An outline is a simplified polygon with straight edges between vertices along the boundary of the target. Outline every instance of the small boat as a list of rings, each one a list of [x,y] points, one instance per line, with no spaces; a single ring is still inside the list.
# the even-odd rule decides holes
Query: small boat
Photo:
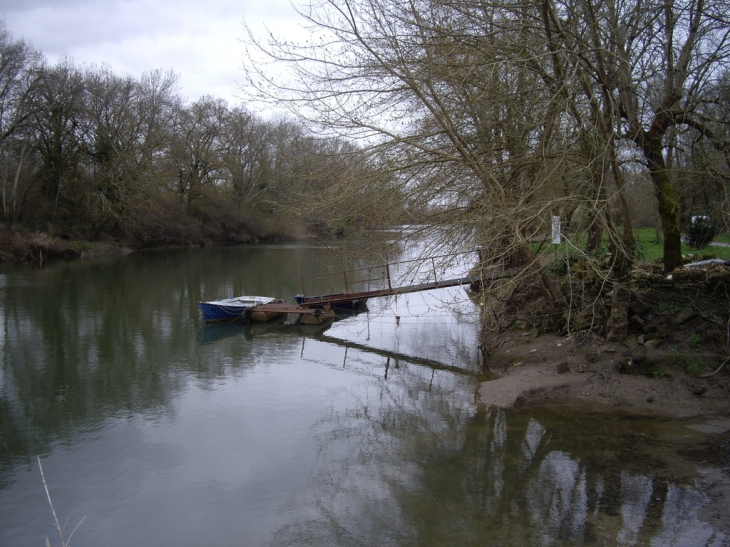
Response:
[[[200,302],[199,306],[206,322],[257,321],[268,321],[284,314],[265,311],[256,311],[257,307],[281,301],[272,297],[250,296],[240,296],[232,298],[205,302]]]

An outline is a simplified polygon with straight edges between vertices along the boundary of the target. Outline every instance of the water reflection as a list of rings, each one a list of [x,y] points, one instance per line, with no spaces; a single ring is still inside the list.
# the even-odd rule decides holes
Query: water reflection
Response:
[[[252,324],[202,325],[196,302],[236,294],[294,295],[299,275],[322,271],[310,248],[284,247],[176,252],[89,263],[60,264],[40,271],[9,267],[0,279],[3,357],[0,378],[0,545],[42,544],[50,517],[32,456],[42,454],[60,509],[74,522],[87,517],[73,545],[175,544],[275,545],[728,545],[728,537],[698,517],[711,498],[697,486],[696,465],[681,454],[685,444],[710,435],[678,423],[561,409],[537,409],[509,412],[476,405],[475,394],[485,376],[476,345],[478,325],[467,320],[473,304],[448,295],[372,303],[370,312],[341,318],[331,325]]]
[[[403,404],[382,406],[371,404],[347,415],[331,414],[319,426],[320,459],[316,486],[297,499],[270,545],[326,544],[331,545],[379,544],[384,545],[598,545],[727,546],[730,538],[699,519],[699,510],[710,501],[697,484],[697,477],[683,469],[676,453],[683,443],[664,443],[660,456],[653,454],[649,465],[644,457],[623,459],[627,454],[654,453],[656,438],[649,433],[660,423],[645,423],[599,414],[582,416],[577,427],[571,411],[558,409],[518,412],[482,408],[472,414],[459,405],[444,402],[441,394],[402,401],[390,385],[382,394]],[[573,443],[574,435],[586,435],[585,426],[593,426],[610,435],[592,446]],[[442,420],[430,420],[429,413],[442,416]],[[636,427],[647,437],[638,441]]]
[[[291,314],[263,323],[245,323],[238,321],[223,323],[205,323],[200,329],[197,336],[198,342],[202,345],[212,343],[222,339],[240,335],[248,340],[252,340],[257,336],[268,334],[316,336],[322,334],[332,326],[334,322],[369,312],[366,306],[362,306],[354,309],[335,309],[336,315],[331,319],[325,319],[322,323],[316,324],[301,323],[301,317]]]
[[[299,288],[298,276],[320,271],[322,259],[310,248],[246,247],[228,250],[187,250],[91,261],[52,264],[39,270],[24,266],[6,267],[2,277],[0,314],[3,349],[1,402],[3,426],[11,433],[19,429],[32,434],[1,445],[0,460],[7,464],[20,444],[26,447],[20,454],[43,452],[47,441],[77,423],[109,416],[109,410],[136,413],[165,408],[184,385],[186,372],[218,374],[217,359],[196,349],[196,332],[200,326],[198,301],[246,293],[293,295]],[[240,345],[224,349],[231,363],[246,362],[246,355],[257,352],[254,345]],[[286,276],[272,276],[271,271],[286,271]]]

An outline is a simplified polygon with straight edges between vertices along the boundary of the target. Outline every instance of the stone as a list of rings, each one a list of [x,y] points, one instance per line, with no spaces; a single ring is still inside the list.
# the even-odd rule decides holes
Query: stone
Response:
[[[630,352],[630,356],[632,360],[635,364],[640,364],[644,363],[647,359],[647,350],[645,346],[639,346],[634,349]]]
[[[557,373],[560,374],[570,372],[570,367],[568,362],[564,360],[564,362],[559,363],[557,367]]]
[[[620,285],[614,285],[613,293],[611,296],[611,309],[606,326],[606,338],[610,341],[617,341],[622,340],[626,336],[628,328],[628,309],[630,293],[626,288]]]
[[[608,342],[606,343],[605,343],[601,346],[600,351],[604,353],[611,353],[611,354],[615,353],[617,349],[615,344]]]
[[[642,333],[641,335],[637,336],[637,341],[639,345],[644,345],[645,343],[645,337]]]
[[[643,316],[651,311],[651,306],[644,302],[640,301],[634,301],[629,305],[629,309],[634,315]]]
[[[645,341],[644,346],[647,350],[651,351],[655,350],[662,345],[662,340],[657,338],[656,338],[649,340]]]
[[[697,312],[690,307],[687,307],[673,316],[672,319],[672,323],[675,325],[681,325],[686,323],[697,317]]]
[[[621,373],[631,373],[635,370],[635,365],[632,360],[630,356],[627,351],[627,353],[619,358],[618,363],[618,371]]]
[[[623,341],[623,345],[631,349],[633,349],[639,346],[638,342],[635,336],[629,336]]]
[[[628,323],[629,329],[635,331],[639,331],[643,329],[645,325],[645,321],[638,315],[634,315],[629,318]]]
[[[539,335],[539,330],[537,327],[533,327],[530,331],[530,333],[529,333],[532,338],[537,338]]]

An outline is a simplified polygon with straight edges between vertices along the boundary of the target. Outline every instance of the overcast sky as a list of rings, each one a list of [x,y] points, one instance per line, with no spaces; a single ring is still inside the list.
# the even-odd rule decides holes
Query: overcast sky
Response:
[[[207,94],[235,103],[240,95],[238,84],[243,81],[242,62],[244,48],[240,41],[244,36],[243,20],[258,32],[263,32],[263,24],[279,36],[294,37],[301,31],[301,24],[288,0],[0,0],[0,13],[14,39],[24,38],[53,64],[66,54],[78,65],[107,63],[116,73],[128,73],[136,76],[153,69],[173,70],[180,75],[181,97],[192,100]]]

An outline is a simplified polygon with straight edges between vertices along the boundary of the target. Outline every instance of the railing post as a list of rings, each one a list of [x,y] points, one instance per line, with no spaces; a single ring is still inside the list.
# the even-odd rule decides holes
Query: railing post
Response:
[[[347,271],[343,271],[344,282],[345,286],[345,294],[349,294],[349,289],[347,277]]]
[[[438,287],[438,277],[435,265],[435,260],[432,256],[431,260],[432,262],[432,266],[434,273],[435,286]]]
[[[392,292],[391,278],[390,274],[389,265],[387,262],[385,266],[386,270],[386,274],[389,291],[390,289]]]

